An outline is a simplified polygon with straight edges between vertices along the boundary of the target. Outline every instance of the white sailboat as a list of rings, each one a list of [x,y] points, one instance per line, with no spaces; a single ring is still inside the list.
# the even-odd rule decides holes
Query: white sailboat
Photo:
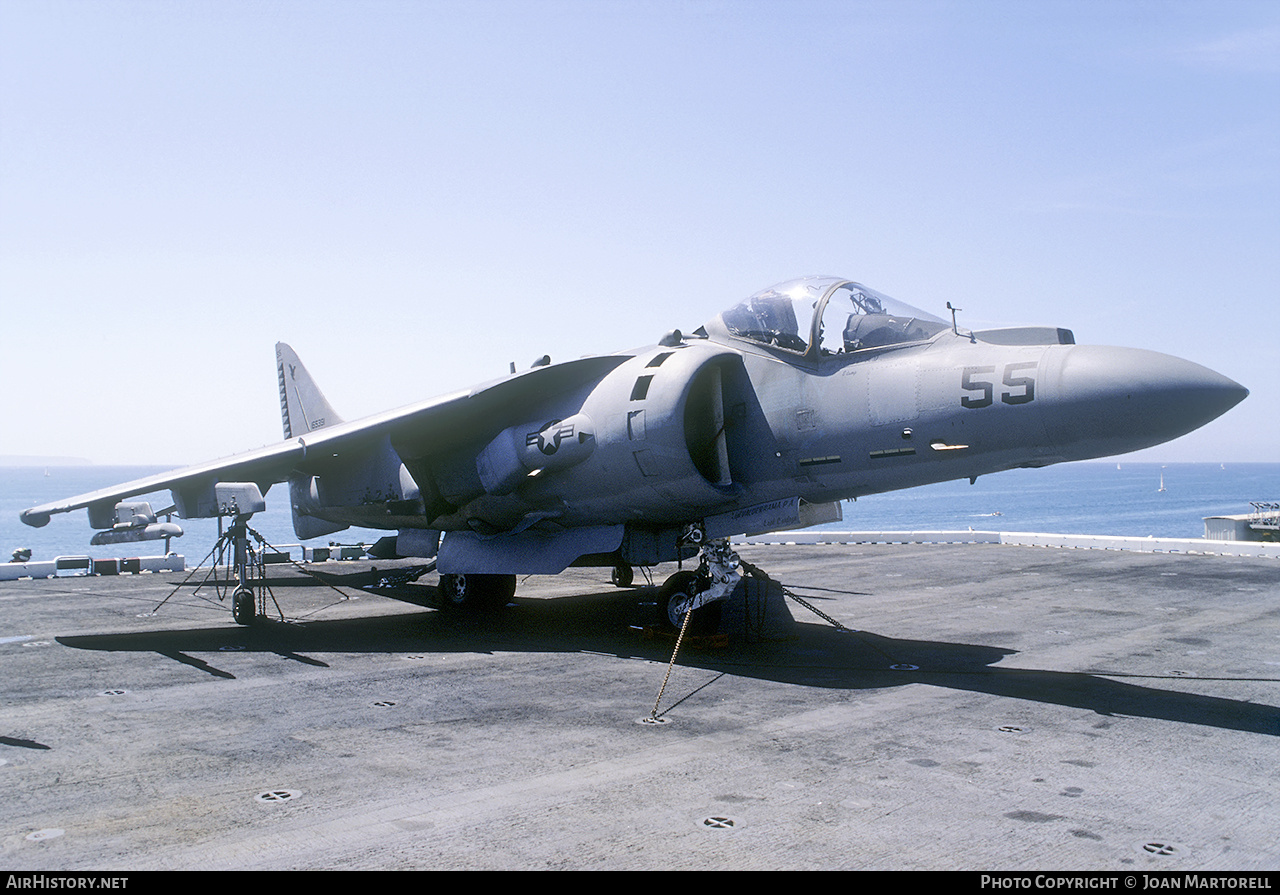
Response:
[[[1165,486],[1163,475],[1163,469],[1166,468],[1162,466],[1160,476],[1160,483],[1158,488],[1158,492],[1164,492],[1167,490]]]

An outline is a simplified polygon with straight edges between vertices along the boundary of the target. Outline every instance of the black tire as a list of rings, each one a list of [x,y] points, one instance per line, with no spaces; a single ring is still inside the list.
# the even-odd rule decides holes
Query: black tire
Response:
[[[677,632],[682,629],[684,617],[677,607],[695,593],[698,585],[698,575],[692,571],[680,571],[669,577],[659,590],[658,601],[659,619],[660,625],[668,630]],[[716,601],[694,610],[687,633],[702,636],[712,634],[718,630],[721,618],[721,603]]]
[[[613,568],[611,575],[611,580],[614,585],[621,588],[631,587],[634,579],[634,569],[628,564],[621,564]]]
[[[234,592],[232,600],[232,611],[234,621],[238,624],[247,626],[253,623],[256,617],[256,603],[252,591],[241,588]]]
[[[513,575],[457,573],[440,575],[439,590],[445,608],[464,610],[495,610],[506,606],[514,596],[517,578]]]

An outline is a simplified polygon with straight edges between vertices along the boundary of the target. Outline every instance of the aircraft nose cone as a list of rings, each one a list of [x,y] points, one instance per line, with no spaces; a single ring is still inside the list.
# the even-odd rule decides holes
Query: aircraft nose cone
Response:
[[[1220,416],[1248,396],[1248,390],[1231,379],[1205,367],[1179,358],[1147,350],[1098,346],[1073,346],[1066,351],[1058,368],[1046,425],[1052,442],[1080,457],[1098,457],[1141,449],[1177,438]]]

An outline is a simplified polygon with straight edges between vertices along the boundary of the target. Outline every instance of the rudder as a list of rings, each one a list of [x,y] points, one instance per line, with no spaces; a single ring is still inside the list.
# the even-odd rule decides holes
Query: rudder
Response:
[[[283,431],[286,440],[312,431],[340,423],[342,419],[333,409],[293,349],[287,343],[279,342],[276,346],[276,353]]]

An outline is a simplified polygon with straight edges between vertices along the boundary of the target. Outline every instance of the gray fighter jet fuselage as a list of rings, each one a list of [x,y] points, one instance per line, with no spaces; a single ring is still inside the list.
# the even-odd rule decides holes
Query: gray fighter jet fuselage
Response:
[[[560,572],[571,564],[652,565],[732,535],[788,528],[838,518],[840,500],[930,483],[1129,452],[1177,438],[1224,413],[1248,394],[1238,383],[1196,364],[1146,350],[1078,345],[1069,330],[1041,326],[970,332],[848,280],[814,276],[758,292],[689,335],[673,330],[651,347],[534,368],[470,390],[350,423],[340,420],[288,345],[276,346],[285,441],[272,447],[25,511],[23,521],[42,525],[51,513],[87,506],[94,528],[119,526],[119,500],[168,488],[182,517],[246,514],[262,508],[269,484],[287,481],[297,534],[306,539],[351,525],[398,530],[398,554],[437,557],[445,590],[512,589],[515,574]]]

